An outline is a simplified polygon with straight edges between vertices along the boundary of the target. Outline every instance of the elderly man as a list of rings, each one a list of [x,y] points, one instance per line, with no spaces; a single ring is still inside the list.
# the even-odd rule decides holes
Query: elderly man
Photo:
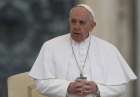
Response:
[[[69,18],[70,34],[63,35],[50,40],[44,43],[42,47],[38,57],[35,62],[29,74],[36,82],[37,89],[42,93],[50,97],[86,97],[117,97],[121,96],[124,92],[127,85],[130,80],[136,79],[135,75],[119,52],[113,45],[90,34],[96,25],[95,17],[94,13],[89,6],[83,4],[79,4],[75,6],[70,10]]]

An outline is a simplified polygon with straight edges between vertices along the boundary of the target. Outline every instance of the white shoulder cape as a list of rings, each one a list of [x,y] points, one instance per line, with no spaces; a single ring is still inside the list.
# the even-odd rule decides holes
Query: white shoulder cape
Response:
[[[92,80],[99,84],[108,85],[119,85],[125,83],[129,82],[128,81],[136,79],[136,77],[132,70],[131,69],[122,56],[116,48],[111,44],[94,36],[92,36],[88,62],[87,71],[87,75],[89,80]],[[55,78],[69,80],[75,80],[79,73],[78,69],[76,69],[74,60],[73,59],[70,43],[70,34],[65,34],[67,35],[60,36],[50,40],[44,43],[36,60],[30,72],[29,71],[29,75],[35,79],[46,79]],[[68,73],[69,71],[69,75]]]

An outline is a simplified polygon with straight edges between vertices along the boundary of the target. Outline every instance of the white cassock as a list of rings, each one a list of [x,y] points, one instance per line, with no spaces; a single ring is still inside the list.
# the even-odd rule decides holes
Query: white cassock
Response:
[[[98,85],[101,95],[101,97],[119,97],[124,91],[128,82],[137,78],[117,49],[111,44],[94,36],[95,35],[90,35],[90,37],[86,39],[86,40],[79,44],[73,41],[72,40],[72,44],[74,48],[75,54],[80,65],[83,65],[89,41],[91,42],[89,50],[89,53],[87,58],[85,67],[83,71],[84,76],[86,76],[88,81],[89,80],[93,81]],[[78,67],[75,59],[73,54],[70,39],[70,34],[66,34],[55,38],[45,42],[40,51],[39,55],[36,60],[29,74],[33,79],[36,79],[37,84],[37,88],[45,95],[52,97],[65,97],[67,93],[67,88],[70,82],[74,81],[80,75],[80,71]],[[67,96],[72,97],[77,97],[76,95],[72,95],[70,94]],[[91,95],[88,95],[88,97],[93,97],[92,93]]]

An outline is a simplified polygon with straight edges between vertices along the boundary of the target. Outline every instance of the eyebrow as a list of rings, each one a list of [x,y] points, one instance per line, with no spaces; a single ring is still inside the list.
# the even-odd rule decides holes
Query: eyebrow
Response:
[[[78,20],[74,18],[71,18],[71,22],[74,23],[79,22],[81,24],[85,24],[86,22],[86,20]]]

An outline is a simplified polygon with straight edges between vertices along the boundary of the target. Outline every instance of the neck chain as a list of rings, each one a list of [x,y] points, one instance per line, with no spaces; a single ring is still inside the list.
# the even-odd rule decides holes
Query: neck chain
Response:
[[[72,37],[71,40],[71,44],[72,52],[74,56],[74,58],[78,67],[80,71],[80,77],[85,77],[83,75],[83,71],[85,67],[86,64],[84,63],[86,63],[89,52],[90,47],[91,43],[91,37],[89,35],[90,38],[88,46],[86,53],[86,54],[83,65],[82,64],[82,68],[81,68],[79,63],[78,62],[76,55],[74,51],[74,48],[72,44]]]

